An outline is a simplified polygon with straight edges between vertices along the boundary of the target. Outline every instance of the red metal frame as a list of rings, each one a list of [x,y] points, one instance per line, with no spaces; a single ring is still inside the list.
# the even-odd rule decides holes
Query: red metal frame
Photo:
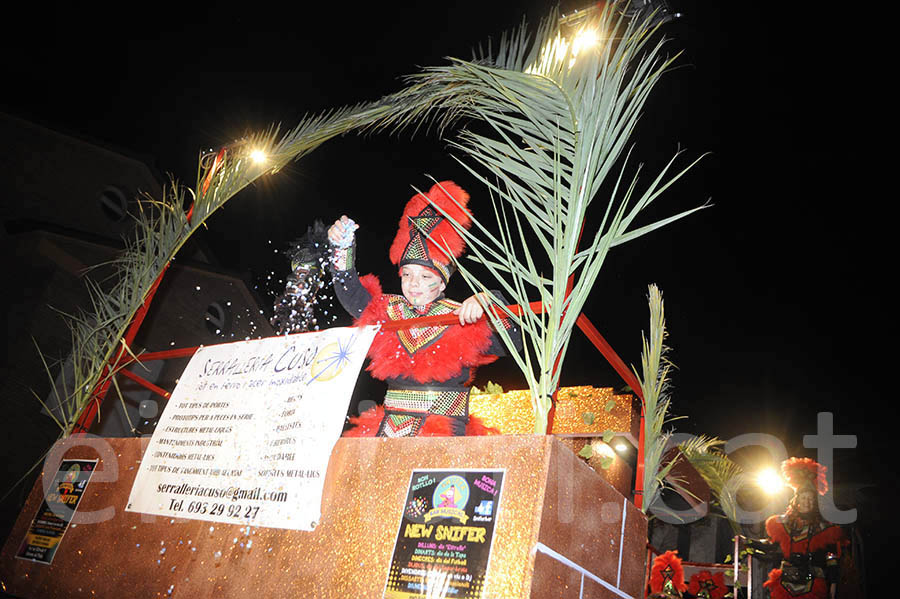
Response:
[[[76,422],[73,433],[87,433],[92,425],[112,381],[113,371],[124,372],[123,366],[133,361],[127,354],[130,347],[133,343],[138,331],[146,316],[153,298],[170,264],[167,262],[149,290],[143,302],[136,312],[123,337],[123,346],[119,348],[114,357],[104,367],[100,382],[93,392],[90,399]],[[132,373],[124,375],[152,390],[150,383],[137,375]],[[194,206],[192,201],[186,215],[187,224],[190,224]]]
[[[641,399],[641,412],[639,424],[639,435],[637,451],[638,452],[635,471],[634,503],[642,508],[644,469],[645,421],[644,400],[642,388],[639,380],[635,375],[625,364],[586,316],[582,313],[575,322],[581,330],[632,390]]]
[[[576,320],[576,324],[606,359],[632,390],[641,399],[641,413],[639,423],[639,434],[635,475],[634,503],[642,509],[643,497],[643,480],[645,468],[644,460],[645,430],[645,415],[643,391],[639,381],[610,346],[585,315],[581,313]],[[556,396],[555,390],[551,408],[548,418],[548,433],[552,432],[553,418],[555,414]],[[574,286],[574,273],[567,280],[565,297],[567,300]],[[582,220],[582,225],[576,245],[576,249],[580,246],[580,242],[583,235],[584,225]],[[598,2],[598,8],[606,2]],[[559,362],[557,359],[554,370],[558,367]]]
[[[123,338],[123,346],[119,348],[114,357],[104,368],[101,380],[75,425],[74,433],[86,433],[92,425],[112,381],[111,373],[115,370],[124,373],[122,365],[131,362],[131,358],[125,359],[127,352],[126,348],[131,346],[141,325],[149,310],[150,304],[168,268],[167,264],[151,287],[146,298],[136,313]],[[134,375],[135,380],[140,379],[142,385],[150,385],[152,384]]]
[[[642,405],[635,491],[635,503],[642,496],[644,424],[643,401],[640,383],[636,377],[585,315],[581,313],[575,323],[621,377],[642,400]],[[161,397],[167,398],[172,394],[125,368],[132,363],[188,357],[192,356],[200,347],[189,347],[170,350],[143,353],[136,357],[124,356],[124,347],[118,354],[115,363],[119,368],[118,372]],[[449,325],[459,321],[455,314],[430,316],[400,321],[389,321],[382,323],[383,330],[391,330],[438,325]],[[79,421],[80,432],[86,432],[96,414],[97,406],[108,389],[109,380],[100,387]],[[137,330],[146,314],[147,309],[162,276],[160,276],[129,330],[127,343],[131,343]],[[543,305],[539,302],[533,302],[527,307],[537,313],[543,311]],[[506,308],[511,312],[518,315],[522,314],[522,309],[517,305],[511,305]]]
[[[126,369],[121,369],[119,373],[160,396],[167,399],[170,397],[171,393],[152,383],[132,372]]]
[[[753,562],[751,553],[746,553],[746,568],[743,578],[741,574],[740,563],[740,553],[745,537],[741,535],[736,535],[733,540],[733,550],[731,563],[714,563],[689,561],[683,559],[681,563],[685,571],[685,583],[689,583],[688,571],[705,570],[724,572],[731,571],[730,576],[726,575],[726,585],[734,588],[734,581],[741,581],[742,578],[747,597],[751,597],[753,589]],[[651,544],[647,543],[647,556],[645,562],[645,597],[648,593],[653,562],[656,556],[661,555],[665,552],[658,549]]]

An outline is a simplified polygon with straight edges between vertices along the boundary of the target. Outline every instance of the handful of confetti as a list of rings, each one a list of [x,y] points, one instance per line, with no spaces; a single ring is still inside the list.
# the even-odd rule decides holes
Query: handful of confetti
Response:
[[[337,244],[337,247],[342,249],[349,248],[352,244],[355,230],[360,227],[351,219],[349,219],[344,223],[343,232],[340,239]]]

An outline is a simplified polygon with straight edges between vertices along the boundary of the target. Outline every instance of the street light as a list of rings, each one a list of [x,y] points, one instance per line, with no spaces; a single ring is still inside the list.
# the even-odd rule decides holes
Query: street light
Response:
[[[250,156],[254,163],[261,164],[265,163],[266,159],[266,154],[262,150],[256,149],[251,151]]]

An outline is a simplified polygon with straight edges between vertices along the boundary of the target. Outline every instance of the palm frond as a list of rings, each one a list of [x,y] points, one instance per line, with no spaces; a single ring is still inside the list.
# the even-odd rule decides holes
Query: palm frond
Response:
[[[654,284],[649,289],[650,325],[648,335],[642,335],[641,373],[635,373],[639,378],[643,395],[644,417],[644,451],[643,502],[641,508],[645,513],[653,506],[655,508],[669,472],[675,465],[677,458],[663,465],[662,461],[671,436],[671,432],[664,432],[663,428],[670,419],[669,414],[670,405],[668,376],[672,365],[665,356],[668,350],[665,344],[666,335],[664,305],[661,292]]]
[[[442,132],[463,119],[483,126],[465,128],[449,143],[464,159],[459,160],[471,175],[490,191],[498,233],[494,233],[476,218],[471,231],[456,227],[470,247],[470,260],[482,265],[505,293],[523,308],[536,299],[546,307],[542,315],[525,314],[515,319],[524,332],[525,346],[521,352],[509,349],[535,395],[536,432],[545,432],[552,393],[558,388],[560,372],[577,319],[610,249],[685,217],[699,207],[636,228],[636,217],[692,166],[670,175],[672,160],[641,194],[637,190],[637,176],[628,177],[621,160],[649,93],[673,59],[662,56],[662,42],[650,43],[654,20],[630,21],[617,11],[595,9],[583,27],[605,31],[605,37],[594,49],[577,49],[572,41],[579,31],[563,32],[554,12],[532,39],[521,29],[502,39],[497,56],[468,61],[451,59],[451,65],[429,69],[410,79],[411,85],[393,98],[403,107],[377,125],[401,128],[430,119]],[[579,250],[589,208],[612,178],[612,189],[596,230],[587,235],[588,246]],[[464,262],[456,265],[474,292],[489,288]],[[570,277],[574,280],[570,295],[566,290]]]
[[[588,50],[578,49],[571,41],[577,32],[563,32],[554,11],[531,38],[525,25],[501,39],[496,56],[466,61],[452,58],[447,66],[431,68],[409,78],[405,88],[380,100],[310,116],[282,135],[277,125],[200,157],[195,189],[187,189],[172,181],[159,199],[145,198],[136,217],[136,232],[122,256],[112,262],[117,272],[111,287],[89,284],[91,309],[68,319],[73,339],[73,390],[62,399],[66,435],[99,386],[110,380],[126,354],[120,344],[131,321],[176,253],[213,213],[248,185],[314,150],[326,140],[349,131],[401,130],[435,126],[441,134],[465,120],[482,122],[487,131],[465,129],[451,144],[467,158],[466,168],[485,185],[495,202],[494,214],[502,231],[497,237],[477,221],[472,233],[461,231],[469,243],[474,260],[481,263],[520,307],[526,308],[534,295],[544,304],[545,312],[515,317],[525,331],[526,347],[512,356],[530,383],[539,432],[546,430],[546,418],[573,327],[609,249],[691,214],[687,212],[634,229],[635,217],[685,171],[669,176],[665,169],[643,194],[636,195],[636,176],[629,180],[619,163],[649,93],[672,59],[662,57],[661,42],[651,43],[652,21],[628,21],[620,11],[594,9],[588,26],[607,32],[600,44]],[[589,207],[613,172],[617,181],[587,249],[577,249]],[[473,289],[486,289],[463,264],[459,268]],[[575,276],[573,292],[565,294],[568,277]],[[495,326],[499,317],[510,314],[490,313]]]
[[[723,513],[736,533],[740,532],[738,517],[737,491],[739,485],[733,484],[743,476],[743,471],[741,467],[730,459],[722,450],[724,443],[716,437],[701,436],[693,437],[678,446],[682,454],[704,479],[715,497]]]
[[[391,111],[385,101],[338,110],[307,118],[282,136],[277,127],[246,137],[212,155],[201,156],[196,189],[191,190],[173,181],[164,189],[162,198],[143,197],[138,204],[134,230],[122,254],[105,265],[112,268],[111,287],[86,279],[90,309],[63,317],[70,329],[72,340],[73,381],[59,400],[61,416],[58,420],[64,435],[70,434],[84,409],[92,401],[96,401],[95,392],[109,383],[118,388],[113,375],[128,361],[130,350],[123,342],[127,329],[167,266],[193,233],[203,227],[210,216],[243,189],[264,175],[275,173],[290,162],[310,152],[330,138],[371,124]],[[187,205],[191,206],[190,214],[184,211]],[[255,152],[263,159],[254,160]]]

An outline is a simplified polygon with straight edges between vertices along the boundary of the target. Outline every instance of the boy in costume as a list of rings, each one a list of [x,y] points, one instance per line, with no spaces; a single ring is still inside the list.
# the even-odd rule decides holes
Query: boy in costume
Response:
[[[782,515],[770,517],[766,522],[766,532],[770,539],[779,546],[783,557],[780,568],[772,569],[764,586],[769,588],[772,599],[835,599],[841,549],[848,541],[842,528],[823,519],[818,509],[817,493],[823,495],[827,492],[826,468],[809,458],[791,458],[782,463],[782,472],[789,485],[794,489],[794,495],[786,512]]]
[[[435,205],[467,229],[471,224],[471,215],[467,208],[469,194],[450,180],[435,184],[427,194],[416,194],[406,205],[388,256],[399,269],[402,295],[385,294],[374,275],[358,276],[354,266],[354,232],[358,226],[344,215],[328,229],[328,239],[332,246],[331,265],[335,294],[346,311],[361,325],[429,316],[455,314],[460,324],[380,331],[369,350],[370,362],[367,369],[374,377],[389,383],[384,404],[350,420],[355,426],[346,436],[451,436],[496,433],[468,415],[470,383],[476,367],[493,361],[506,354],[502,342],[482,317],[488,301],[484,294],[473,295],[461,303],[445,298],[443,293],[453,270],[452,259],[460,256],[465,248],[464,241]],[[511,322],[504,320],[504,325],[518,346],[521,342],[520,334]]]

